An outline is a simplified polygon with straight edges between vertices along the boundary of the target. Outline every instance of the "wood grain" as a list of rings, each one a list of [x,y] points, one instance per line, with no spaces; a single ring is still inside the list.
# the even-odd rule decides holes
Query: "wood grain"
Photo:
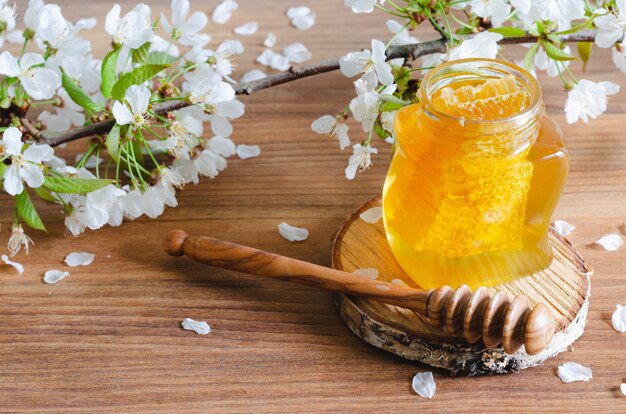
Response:
[[[590,246],[600,235],[619,231],[626,216],[626,139],[624,135],[625,91],[611,98],[608,114],[589,124],[566,125],[562,110],[564,99],[558,79],[540,78],[547,106],[566,134],[571,154],[571,175],[555,216],[578,226],[570,238],[595,270],[588,327],[572,352],[562,354],[543,366],[505,377],[453,378],[436,371],[437,393],[433,400],[424,400],[410,392],[411,376],[428,369],[369,346],[352,334],[338,315],[329,294],[305,287],[296,287],[176,260],[161,252],[161,238],[168,230],[179,228],[234,241],[329,266],[331,238],[352,211],[381,189],[390,152],[383,144],[371,170],[349,183],[342,178],[349,152],[339,152],[336,142],[312,133],[308,127],[314,118],[344,107],[354,93],[353,84],[335,72],[270,89],[245,99],[247,115],[235,123],[235,142],[262,145],[261,158],[229,161],[229,168],[214,180],[207,179],[180,192],[179,206],[157,220],[144,219],[76,237],[66,235],[58,207],[42,207],[49,234],[31,233],[36,244],[30,256],[19,256],[27,270],[21,277],[8,268],[0,267],[0,412],[147,412],[413,412],[417,411],[474,412],[626,412],[626,401],[618,387],[626,378],[624,337],[611,329],[610,318],[616,303],[626,303],[626,248],[612,253]],[[289,27],[284,12],[290,6],[308,3],[283,0],[240,0],[240,8],[226,26],[211,25],[212,45],[232,36],[232,27],[251,20],[259,20],[260,32],[246,40],[247,52],[239,60],[239,75],[250,69],[268,30],[276,33],[280,47],[299,40],[310,48],[316,60],[369,46],[369,38],[389,39],[382,14],[353,16],[340,0],[318,0],[307,4],[317,13],[317,25],[306,33]],[[90,33],[96,56],[101,56],[109,40],[101,27],[112,2],[96,0],[87,2],[63,1],[67,18],[98,16],[99,28]],[[91,267],[72,269],[70,276],[54,287],[41,283],[44,271],[61,267],[64,256],[73,251],[92,251],[98,254]],[[609,50],[594,50],[585,79],[624,82],[624,77],[612,66]],[[592,368],[594,378],[588,383],[562,384],[555,374],[557,365],[572,360]],[[291,244],[280,237],[275,226],[283,221],[312,230],[308,241]],[[209,322],[214,332],[204,337],[181,329],[179,323],[187,317]],[[13,208],[8,196],[0,196],[0,221],[6,238]],[[79,141],[63,152],[70,158],[85,148]],[[154,13],[168,9],[166,1],[150,1]],[[193,4],[208,12],[217,1]],[[435,38],[430,29],[416,34],[423,40]],[[353,142],[360,136],[358,125],[350,124]],[[572,65],[580,77],[580,64]],[[124,12],[132,6],[123,1]],[[26,0],[16,3],[23,10]]]

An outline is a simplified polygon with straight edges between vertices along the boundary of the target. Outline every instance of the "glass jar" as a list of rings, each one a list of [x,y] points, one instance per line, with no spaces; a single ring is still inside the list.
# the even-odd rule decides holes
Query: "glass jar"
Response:
[[[568,157],[562,134],[557,125],[546,115],[539,85],[533,76],[517,66],[501,61],[486,59],[467,59],[447,63],[435,68],[423,79],[419,92],[420,102],[400,109],[394,118],[397,145],[383,190],[383,216],[387,239],[398,262],[410,277],[422,288],[435,288],[445,284],[455,287],[465,283],[473,288],[503,283],[548,268],[553,258],[547,236],[552,213],[560,197],[568,172]],[[488,81],[505,78],[515,82],[515,89],[525,94],[526,104],[514,113],[507,113],[506,96],[488,102],[477,99],[465,104],[492,112],[480,117],[460,116],[458,112],[433,104],[433,99],[465,86],[475,87]]]

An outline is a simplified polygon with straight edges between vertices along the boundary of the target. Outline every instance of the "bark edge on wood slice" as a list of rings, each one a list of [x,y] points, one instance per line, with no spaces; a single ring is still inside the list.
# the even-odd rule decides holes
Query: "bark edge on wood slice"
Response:
[[[471,345],[459,336],[451,336],[442,329],[435,327],[425,318],[409,310],[352,296],[336,295],[336,302],[341,316],[353,332],[367,343],[405,358],[450,371],[454,375],[470,375],[508,373],[539,365],[549,358],[565,350],[582,335],[586,324],[589,304],[591,270],[570,242],[551,229],[549,235],[555,258],[548,269],[489,289],[493,293],[497,291],[507,292],[511,296],[525,294],[533,305],[541,301],[550,308],[557,325],[557,332],[548,347],[540,353],[530,357],[523,349],[513,354],[506,354],[502,348],[487,349],[481,342]],[[376,268],[379,272],[379,279],[388,281],[399,279],[411,286],[418,287],[405,273],[395,259],[386,240],[382,219],[373,225],[360,219],[360,214],[372,208],[381,206],[381,198],[377,196],[360,207],[346,222],[335,236],[332,252],[332,267],[352,273],[359,268]]]

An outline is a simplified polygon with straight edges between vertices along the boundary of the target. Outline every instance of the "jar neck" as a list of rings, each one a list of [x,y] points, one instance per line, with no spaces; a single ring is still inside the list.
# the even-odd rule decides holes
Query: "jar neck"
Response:
[[[447,63],[431,71],[423,80],[420,89],[420,105],[423,112],[420,120],[422,129],[433,131],[441,142],[454,145],[457,139],[458,148],[467,156],[509,156],[519,154],[532,146],[538,135],[541,120],[544,110],[540,88],[534,77],[522,69],[508,63],[489,59],[466,59]],[[433,105],[432,97],[443,88],[461,84],[474,84],[478,82],[512,75],[516,83],[529,98],[529,104],[519,112],[505,118],[484,120],[460,117],[443,112]]]

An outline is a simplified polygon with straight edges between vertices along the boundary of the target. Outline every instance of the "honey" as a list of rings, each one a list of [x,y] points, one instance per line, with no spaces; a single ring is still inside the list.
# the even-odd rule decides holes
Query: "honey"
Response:
[[[545,269],[552,262],[552,253],[547,236],[552,213],[558,201],[568,173],[568,156],[560,130],[545,112],[539,88],[534,78],[522,69],[508,63],[483,59],[468,59],[445,64],[435,69],[422,81],[419,103],[398,110],[395,121],[397,147],[383,189],[383,217],[388,241],[396,259],[410,277],[422,288],[435,288],[445,284],[455,287],[465,283],[471,287],[496,285]]]

